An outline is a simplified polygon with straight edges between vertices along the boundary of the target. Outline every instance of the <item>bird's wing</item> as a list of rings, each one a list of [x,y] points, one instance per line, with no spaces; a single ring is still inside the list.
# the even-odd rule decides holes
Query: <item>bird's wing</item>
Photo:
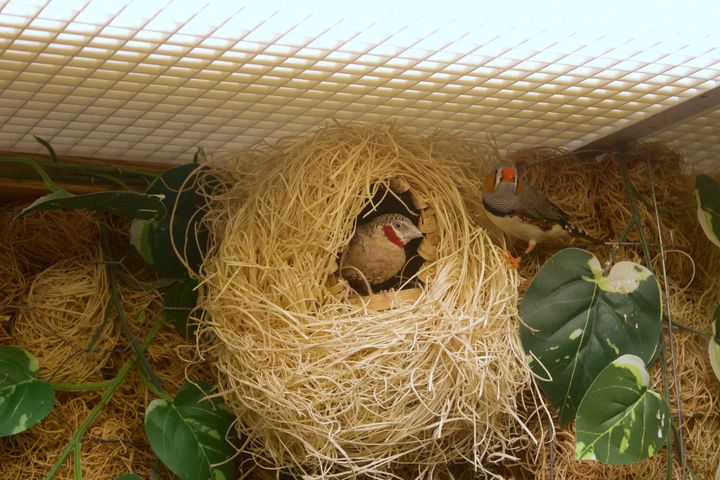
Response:
[[[568,221],[568,215],[528,184],[524,184],[522,190],[519,195],[521,199],[522,212],[526,215],[533,218],[546,220],[550,220],[563,223]]]

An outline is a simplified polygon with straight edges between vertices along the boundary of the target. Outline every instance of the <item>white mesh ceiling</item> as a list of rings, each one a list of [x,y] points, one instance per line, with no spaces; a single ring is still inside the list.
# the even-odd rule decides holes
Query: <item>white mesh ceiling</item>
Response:
[[[683,122],[678,123],[651,137],[650,140],[660,140],[682,150],[692,171],[697,172],[720,173],[720,108],[700,114]]]
[[[340,1],[133,1],[0,1],[0,151],[42,152],[31,136],[45,137],[62,154],[110,159],[179,162],[189,161],[196,146],[207,150],[240,149],[261,141],[308,131],[330,120],[370,122],[392,120],[418,130],[442,128],[485,139],[490,132],[503,150],[542,145],[575,148],[720,84],[720,39],[715,2],[676,4],[671,8],[659,3],[607,2],[581,8],[570,2],[496,2],[492,8],[481,2]]]

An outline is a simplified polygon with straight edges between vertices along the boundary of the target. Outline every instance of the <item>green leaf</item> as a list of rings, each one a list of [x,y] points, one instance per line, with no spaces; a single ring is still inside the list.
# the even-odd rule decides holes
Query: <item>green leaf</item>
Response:
[[[701,226],[708,239],[720,248],[720,185],[710,177],[705,175],[698,175],[696,178],[696,196],[698,203],[698,219]]]
[[[658,282],[649,270],[633,262],[620,262],[613,267],[608,276],[604,276],[598,259],[584,249],[568,248],[557,253],[542,267],[530,285],[520,305],[520,336],[530,367],[539,379],[538,383],[557,409],[561,425],[567,424],[574,416],[581,399],[599,372],[615,358],[628,353],[637,355],[647,362],[652,358],[658,344],[661,330],[661,302]]]
[[[718,379],[720,381],[720,303],[714,311],[712,327],[713,335],[709,343],[709,355],[710,361],[713,371]]]
[[[668,405],[659,394],[650,389],[650,377],[642,359],[634,355],[623,355],[602,370],[590,387],[581,402],[577,413],[576,428],[576,460],[595,460],[608,464],[626,464],[636,462],[655,455],[665,442],[670,430],[670,417]]]
[[[40,143],[43,147],[45,147],[49,154],[51,159],[52,163],[57,163],[59,159],[56,153],[50,143],[46,140],[38,136],[34,136],[35,140]]]
[[[188,323],[190,313],[195,308],[198,298],[197,281],[188,278],[175,283],[165,292],[164,301],[164,312],[167,319],[172,322],[178,332],[182,335],[188,338],[192,338],[197,328],[197,324],[193,323]]]
[[[144,480],[142,477],[137,474],[133,473],[124,473],[126,474],[122,474],[114,479],[117,480]]]
[[[63,199],[73,197],[73,194],[61,189],[59,189],[37,199],[32,203],[15,215],[15,219],[20,218],[36,210],[43,210],[42,206],[47,203],[50,203],[58,201],[62,201]]]
[[[146,219],[159,218],[167,214],[160,197],[143,194],[138,192],[118,191],[96,192],[82,195],[74,195],[62,190],[44,196],[38,199],[19,213],[16,217],[22,217],[35,211],[44,210],[67,209],[78,209],[82,208],[95,211],[114,214],[133,218]]]
[[[226,439],[235,417],[227,411],[221,399],[204,399],[211,391],[208,385],[204,383],[197,385],[188,383],[182,386],[172,401],[161,399],[154,400],[148,407],[145,417],[145,429],[151,447],[161,461],[182,480],[211,479],[212,480],[234,479],[235,465],[231,457],[236,451]]]
[[[36,358],[28,352],[20,348],[9,346],[0,346],[0,436],[8,436],[16,434],[30,428],[48,415],[54,406],[54,389],[47,383],[37,378],[38,362]]]
[[[206,203],[205,199],[200,193],[197,185],[199,178],[207,173],[207,168],[199,168],[193,164],[186,164],[166,171],[152,182],[145,193],[162,195],[164,204],[168,212],[167,216],[158,220],[134,220],[130,232],[130,240],[135,249],[146,262],[163,276],[169,278],[181,278],[189,276],[186,267],[177,256],[173,247],[173,239],[176,248],[186,260],[190,268],[195,271],[199,269],[207,245],[208,237],[207,231],[200,224]]]

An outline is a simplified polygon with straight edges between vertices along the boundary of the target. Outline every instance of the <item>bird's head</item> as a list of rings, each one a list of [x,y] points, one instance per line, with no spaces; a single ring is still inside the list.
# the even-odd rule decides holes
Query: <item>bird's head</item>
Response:
[[[503,189],[511,187],[513,192],[519,193],[522,189],[522,186],[518,179],[517,170],[514,166],[507,164],[501,164],[492,171],[485,179],[485,190],[489,193],[494,193],[499,188]]]
[[[385,214],[379,216],[375,219],[376,225],[380,227],[383,233],[387,239],[402,249],[406,244],[414,239],[421,238],[422,234],[415,224],[408,218],[401,214]]]

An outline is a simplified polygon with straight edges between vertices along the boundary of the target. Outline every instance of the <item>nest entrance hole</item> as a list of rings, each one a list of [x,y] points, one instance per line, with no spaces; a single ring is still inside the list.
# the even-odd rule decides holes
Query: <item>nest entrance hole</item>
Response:
[[[406,264],[399,274],[387,281],[374,287],[374,292],[395,290],[395,298],[389,300],[386,295],[380,300],[374,297],[381,297],[370,291],[368,295],[371,299],[370,307],[377,309],[389,308],[398,301],[415,300],[419,295],[426,277],[425,273],[436,259],[436,250],[439,239],[434,209],[428,204],[424,195],[413,189],[403,177],[395,177],[389,182],[389,186],[378,185],[376,191],[356,218],[357,224],[368,223],[379,215],[396,213],[407,216],[423,232],[423,237],[413,240],[406,245]],[[329,279],[328,286],[338,293],[342,290],[337,280],[341,276],[338,270]],[[338,263],[340,260],[341,252],[338,256]]]
[[[410,191],[398,192],[384,186],[380,185],[374,195],[357,217],[357,225],[367,223],[379,216],[385,214],[401,214],[407,217],[418,227],[421,212],[415,208]],[[421,283],[416,276],[424,262],[423,258],[418,255],[418,248],[423,238],[411,240],[405,247],[407,261],[403,269],[394,277],[374,287],[374,291],[393,290],[401,290],[422,287]]]

